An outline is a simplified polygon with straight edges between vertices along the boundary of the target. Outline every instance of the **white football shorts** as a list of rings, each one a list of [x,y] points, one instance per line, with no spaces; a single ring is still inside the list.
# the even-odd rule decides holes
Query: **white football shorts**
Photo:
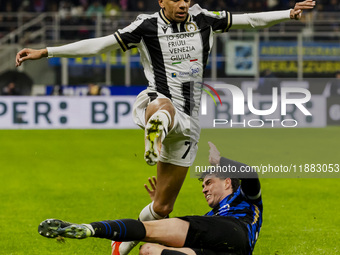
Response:
[[[192,117],[175,108],[176,111],[174,119],[174,125],[165,138],[163,142],[160,157],[161,162],[174,164],[179,166],[188,167],[192,165],[196,157],[198,146],[197,146],[200,134],[199,118]],[[146,108],[150,102],[157,98],[167,98],[163,94],[146,89],[140,93],[137,97],[133,107],[133,119],[135,123],[143,129],[145,128],[145,114]]]

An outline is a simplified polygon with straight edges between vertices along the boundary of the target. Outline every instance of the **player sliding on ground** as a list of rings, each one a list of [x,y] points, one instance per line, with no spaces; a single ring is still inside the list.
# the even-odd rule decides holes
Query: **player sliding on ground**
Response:
[[[74,224],[55,219],[49,219],[44,221],[39,225],[38,230],[41,235],[50,238],[62,237],[80,239],[91,237],[105,238],[116,241],[142,241],[149,242],[141,247],[140,254],[145,255],[181,255],[185,254],[196,255],[206,254],[213,255],[242,254],[251,254],[253,250],[259,234],[262,223],[262,213],[263,209],[261,195],[260,183],[256,173],[250,173],[239,179],[226,177],[226,173],[207,173],[202,179],[202,191],[209,206],[213,209],[204,216],[190,216],[152,221],[140,221],[131,219],[109,220],[84,224]],[[220,153],[214,145],[210,143],[210,155],[209,160],[211,164],[218,164],[222,166],[235,166],[237,170],[246,165],[241,163],[220,157]],[[151,181],[152,190],[147,188],[151,198],[154,198],[155,184]]]
[[[20,66],[24,61],[39,59],[43,57],[89,57],[120,48],[124,51],[137,47],[140,53],[145,74],[148,81],[148,88],[137,96],[133,109],[133,117],[136,124],[145,130],[145,149],[144,158],[149,165],[157,164],[157,190],[154,201],[143,209],[139,216],[140,220],[144,221],[162,219],[171,213],[176,199],[186,176],[188,169],[195,159],[200,132],[198,117],[204,72],[213,41],[214,32],[226,32],[230,29],[258,29],[268,27],[292,19],[301,19],[302,11],[314,8],[316,1],[308,0],[296,3],[293,9],[289,10],[247,14],[237,14],[233,15],[227,11],[209,12],[196,4],[189,8],[191,0],[158,0],[161,10],[151,15],[139,15],[136,20],[126,27],[108,36],[81,41],[58,47],[50,47],[38,50],[30,49],[24,49],[18,52],[16,58],[16,65]],[[122,244],[114,242],[114,250],[120,245],[119,249],[120,255],[125,255],[138,243],[134,242]]]

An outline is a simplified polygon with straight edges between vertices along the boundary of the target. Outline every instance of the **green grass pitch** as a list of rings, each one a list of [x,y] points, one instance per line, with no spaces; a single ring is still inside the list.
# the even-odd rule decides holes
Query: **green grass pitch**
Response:
[[[136,218],[143,207],[150,202],[149,198],[143,187],[149,176],[155,175],[157,168],[146,165],[143,159],[144,142],[142,130],[0,130],[0,198],[0,254],[59,254],[110,254],[110,241],[92,238],[83,240],[67,240],[63,243],[59,243],[55,240],[41,237],[37,232],[38,224],[48,218],[58,218],[79,223],[121,218]],[[287,178],[268,179],[261,179],[264,208],[264,222],[254,254],[340,254],[340,218],[339,179],[311,178],[307,179]],[[340,127],[329,127],[320,129],[243,129],[203,130],[199,146],[199,157],[208,159],[208,140],[214,142],[222,153],[229,158],[253,165],[264,163],[281,164],[300,163],[313,163],[340,164]],[[201,193],[201,186],[199,182],[188,175],[177,201],[172,216],[203,214],[209,210]],[[133,254],[137,254],[139,249],[135,249]]]

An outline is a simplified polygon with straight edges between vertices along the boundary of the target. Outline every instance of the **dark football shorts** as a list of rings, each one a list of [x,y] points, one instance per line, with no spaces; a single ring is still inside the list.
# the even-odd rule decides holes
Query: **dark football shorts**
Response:
[[[190,224],[184,246],[193,249],[197,255],[221,255],[244,254],[249,254],[250,250],[248,239],[248,232],[246,226],[238,220],[232,217],[214,216],[188,216],[184,217],[178,217],[178,218],[188,222]]]

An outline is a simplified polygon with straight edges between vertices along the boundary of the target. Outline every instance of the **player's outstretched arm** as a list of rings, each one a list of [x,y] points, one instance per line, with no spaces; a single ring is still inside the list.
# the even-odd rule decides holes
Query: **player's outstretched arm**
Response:
[[[314,8],[316,3],[314,0],[307,0],[305,1],[296,3],[293,10],[292,8],[290,11],[290,18],[293,19],[297,20],[301,19],[303,10],[310,10]]]
[[[47,49],[44,49],[36,50],[28,48],[24,48],[17,53],[16,58],[16,65],[17,67],[21,65],[22,63],[23,62],[27,60],[35,60],[40,59],[44,57],[47,57],[48,55]]]
[[[294,9],[279,11],[272,11],[268,12],[237,14],[233,15],[233,20],[232,25],[230,29],[259,29],[269,27],[279,23],[293,19],[298,20],[302,17],[302,10],[312,10],[315,6],[315,1],[311,0],[306,0],[295,4]]]
[[[261,194],[261,187],[257,172],[255,171],[250,171],[250,166],[247,165],[227,158],[221,157],[220,161],[220,165],[229,168],[229,166],[233,166],[237,170],[235,172],[231,171],[232,172],[228,172],[227,177],[233,178],[237,178],[241,180],[241,189],[243,192],[244,196],[251,200],[256,200],[260,198]]]
[[[226,172],[224,177],[235,178],[239,178],[241,181],[241,188],[245,196],[252,200],[256,200],[260,197],[261,193],[261,188],[259,180],[256,171],[252,172],[253,171],[243,171],[246,169],[250,169],[250,167],[245,164],[220,156],[220,153],[217,148],[212,142],[208,142],[210,148],[209,153],[209,161],[211,165],[216,165],[225,166],[228,170],[230,165],[236,169],[236,171]]]
[[[220,160],[221,158],[220,153],[217,148],[212,142],[208,142],[209,148],[210,148],[209,151],[209,162],[210,164],[215,166],[220,164]]]
[[[24,49],[18,52],[16,59],[16,66],[20,66],[24,61],[28,60],[32,60],[39,59],[43,57],[64,57],[68,58],[77,57],[89,57],[97,55],[106,52],[110,50],[114,50],[120,48],[119,44],[114,36],[115,35],[110,35],[102,37],[83,40],[61,46],[55,47],[47,47],[46,49],[40,50]]]

